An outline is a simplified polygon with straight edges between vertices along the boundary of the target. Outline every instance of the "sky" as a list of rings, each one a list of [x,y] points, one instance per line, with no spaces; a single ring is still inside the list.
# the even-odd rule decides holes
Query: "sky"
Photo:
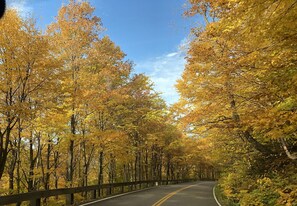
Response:
[[[178,99],[178,94],[174,86],[178,78],[180,78],[186,62],[184,58],[188,42],[188,37],[190,33],[190,29],[199,23],[199,17],[183,17],[186,0],[89,0],[90,4],[95,8],[94,16],[95,15],[101,18],[103,25],[106,29],[103,35],[107,35],[127,54],[127,58],[135,63],[134,73],[144,73],[149,76],[155,85],[155,90],[160,93],[168,104],[174,104]],[[23,16],[33,16],[36,20],[37,26],[45,31],[47,25],[54,21],[58,11],[62,4],[67,4],[68,0],[7,0],[8,7],[13,7],[19,11]]]

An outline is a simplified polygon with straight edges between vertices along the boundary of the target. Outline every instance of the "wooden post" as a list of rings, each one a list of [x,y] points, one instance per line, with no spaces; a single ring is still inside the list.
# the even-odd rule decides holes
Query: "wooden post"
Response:
[[[102,190],[100,189],[98,189],[98,196],[99,198],[102,197]]]
[[[74,203],[74,194],[67,194],[66,197],[66,205],[73,205]]]
[[[95,188],[92,192],[92,194],[91,194],[93,199],[96,199],[97,197],[97,190]]]
[[[33,199],[30,201],[30,205],[33,206],[41,206],[41,199],[39,198],[35,199]]]

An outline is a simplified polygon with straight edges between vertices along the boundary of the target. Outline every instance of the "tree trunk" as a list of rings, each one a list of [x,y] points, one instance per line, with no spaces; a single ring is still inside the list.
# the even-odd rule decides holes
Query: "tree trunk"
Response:
[[[142,181],[142,169],[141,164],[142,166],[141,162],[142,163],[141,159],[142,155],[141,156],[141,151],[138,151],[138,180],[141,181]]]
[[[104,152],[102,151],[100,151],[99,156],[99,165],[98,169],[99,167],[98,178],[98,185],[102,185],[104,180],[103,177],[103,166]],[[103,194],[102,192],[104,191],[99,189],[98,191],[98,195],[101,197]]]
[[[18,131],[17,148],[17,169],[16,173],[17,177],[17,193],[20,193],[21,192],[21,188],[20,183],[21,185],[20,167],[21,161],[20,157],[21,153],[21,134],[22,130],[21,125],[21,121],[22,120],[18,119]]]
[[[8,123],[8,126],[6,128],[6,132],[4,133],[1,132],[0,135],[0,181],[2,177],[3,176],[4,170],[6,164],[8,153],[8,148],[10,139],[11,127],[11,123]]]
[[[226,86],[230,103],[230,107],[232,111],[232,118],[234,123],[236,127],[240,129],[239,133],[238,131],[238,136],[244,139],[252,145],[255,149],[263,154],[268,155],[272,154],[273,152],[267,147],[259,142],[255,139],[253,137],[250,131],[251,129],[244,131],[241,130],[242,128],[240,117],[238,113],[235,98],[233,92],[232,86],[230,82],[228,82],[230,81],[226,82]]]
[[[148,154],[148,149],[146,145],[145,154],[145,179],[146,181],[149,180],[149,169]]]
[[[45,182],[45,189],[48,190],[50,189],[50,163],[51,147],[51,140],[50,138],[48,139],[47,150],[46,163],[46,167]]]
[[[56,151],[54,153],[54,179],[55,179],[54,181],[55,189],[58,189],[58,186],[59,176],[57,172],[59,165],[59,153],[60,152]],[[58,200],[58,196],[54,197],[57,199],[55,200]]]
[[[158,174],[159,178],[157,179],[162,180],[162,174],[163,160],[163,153],[162,155],[163,152],[161,148],[160,151],[160,161],[158,170],[159,176]]]
[[[167,183],[168,185],[168,181],[170,178],[170,165],[171,167],[170,159],[170,155],[168,155],[167,157],[167,161],[166,176]]]
[[[67,185],[65,186],[69,187],[72,187],[73,183],[73,179],[74,165],[74,140],[75,139],[71,139],[69,145],[68,151],[67,168],[67,177],[66,175]],[[71,119],[71,130],[72,138],[74,138],[74,137],[76,133],[76,123],[75,116],[76,115],[72,114]]]
[[[56,151],[54,153],[54,171],[55,185],[55,189],[58,189],[58,183],[59,177],[57,173],[57,172],[59,165],[59,153],[60,152]]]
[[[28,186],[28,192],[33,191],[34,191],[33,181],[34,175],[34,167],[35,163],[34,158],[33,141],[33,135],[31,132],[31,137],[29,141],[29,163],[30,161],[29,169]]]
[[[16,148],[12,148],[11,157],[12,155],[11,160],[8,168],[9,180],[9,193],[12,194],[14,189],[14,173],[17,161],[17,152]]]

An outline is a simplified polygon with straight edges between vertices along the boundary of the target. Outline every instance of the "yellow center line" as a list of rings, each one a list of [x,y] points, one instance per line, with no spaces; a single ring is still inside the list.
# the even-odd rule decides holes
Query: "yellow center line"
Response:
[[[151,206],[159,206],[165,202],[167,200],[179,192],[180,192],[191,187],[195,186],[196,185],[192,185],[185,187],[170,193],[162,198]]]

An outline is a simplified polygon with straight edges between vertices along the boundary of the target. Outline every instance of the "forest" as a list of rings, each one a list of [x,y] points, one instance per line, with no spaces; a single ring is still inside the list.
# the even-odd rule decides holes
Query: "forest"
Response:
[[[37,28],[35,19],[23,18],[13,9],[7,10],[0,23],[0,196],[33,191],[100,184],[148,180],[174,180],[179,179],[218,180],[216,191],[222,205],[263,206],[278,205],[297,206],[297,12],[297,1],[290,0],[188,0],[185,16],[204,18],[204,25],[193,27],[189,37],[191,41],[186,56],[187,61],[182,75],[176,85],[181,99],[169,107],[154,88],[154,84],[147,75],[134,73],[132,60],[127,60],[125,53],[107,35],[103,35],[105,29],[100,18],[93,14],[95,8],[86,1],[71,0],[61,7],[54,21],[43,31]]]

